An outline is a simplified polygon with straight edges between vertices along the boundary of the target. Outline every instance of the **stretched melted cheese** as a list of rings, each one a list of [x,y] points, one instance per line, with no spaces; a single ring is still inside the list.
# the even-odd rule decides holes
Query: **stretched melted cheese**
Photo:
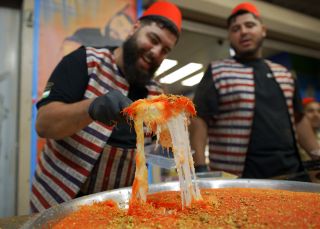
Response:
[[[144,136],[143,127],[145,126],[148,133],[157,135],[157,140],[163,147],[172,148],[179,177],[182,202],[182,207],[186,206],[190,206],[192,201],[201,199],[201,195],[196,183],[195,182],[195,173],[193,159],[191,153],[187,126],[189,122],[189,117],[196,114],[196,112],[192,101],[187,98],[182,96],[167,95],[163,95],[157,96],[147,99],[138,100],[133,103],[123,111],[129,117],[134,121],[134,126],[137,136],[136,172],[132,190],[132,194],[131,203],[140,200],[145,202],[148,189],[148,176],[144,151]]]

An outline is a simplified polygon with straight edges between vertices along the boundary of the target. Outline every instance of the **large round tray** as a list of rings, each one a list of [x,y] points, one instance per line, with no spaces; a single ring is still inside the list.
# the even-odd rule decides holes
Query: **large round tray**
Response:
[[[107,199],[112,199],[118,202],[121,208],[127,208],[131,192],[131,187],[125,188],[102,192],[75,199],[57,206],[50,208],[26,222],[22,227],[23,229],[30,228],[48,228],[52,222],[64,217],[72,212],[76,211],[81,205],[86,205],[106,200]],[[200,188],[215,188],[234,187],[253,188],[278,189],[305,192],[313,192],[320,193],[320,184],[291,181],[269,180],[245,179],[224,180],[210,179],[199,179],[198,182]],[[154,184],[149,186],[149,193],[173,190],[179,190],[179,182],[166,182],[168,183]]]

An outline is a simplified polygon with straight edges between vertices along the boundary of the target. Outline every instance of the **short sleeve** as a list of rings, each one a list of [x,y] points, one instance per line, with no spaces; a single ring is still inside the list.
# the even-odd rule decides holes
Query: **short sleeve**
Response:
[[[41,100],[37,104],[38,109],[42,106],[51,102],[56,101],[67,103],[72,103],[77,102],[82,100],[89,80],[86,59],[86,50],[83,46],[78,49],[67,55],[60,61],[52,73],[47,83],[46,87],[44,91]]]

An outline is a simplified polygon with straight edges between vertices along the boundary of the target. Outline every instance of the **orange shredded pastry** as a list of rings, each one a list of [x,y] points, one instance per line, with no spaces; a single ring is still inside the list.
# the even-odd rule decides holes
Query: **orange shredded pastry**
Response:
[[[135,203],[133,202],[140,201],[145,202],[148,189],[148,183],[146,162],[144,152],[144,134],[143,127],[145,126],[149,134],[156,134],[158,141],[163,147],[172,148],[176,164],[177,170],[179,175],[180,187],[182,194],[182,207],[190,205],[192,201],[201,199],[200,192],[196,184],[192,184],[192,180],[196,180],[193,161],[190,148],[187,124],[188,126],[189,117],[196,114],[195,108],[191,100],[184,96],[168,95],[163,95],[156,96],[146,99],[142,99],[138,100],[133,103],[122,112],[134,121],[134,126],[137,136],[136,172],[132,190],[132,196],[129,211]]]
[[[180,192],[174,191],[161,192],[147,195],[147,203],[141,203],[135,207],[129,216],[127,211],[118,208],[114,203],[109,200],[101,203],[96,203],[90,206],[84,206],[79,210],[71,214],[52,227],[55,228],[144,228],[253,228],[320,228],[320,193],[295,192],[280,190],[259,189],[247,188],[221,188],[217,189],[201,189],[203,200],[195,203],[190,207],[182,209]]]

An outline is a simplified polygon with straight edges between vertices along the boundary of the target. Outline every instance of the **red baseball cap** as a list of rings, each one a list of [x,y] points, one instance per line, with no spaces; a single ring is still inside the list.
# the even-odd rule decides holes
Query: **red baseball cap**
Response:
[[[251,13],[257,17],[260,17],[260,13],[254,4],[253,4],[249,2],[244,2],[240,4],[235,7],[232,11],[230,17],[237,13],[237,12],[241,10],[246,11],[250,13]]]
[[[307,98],[303,98],[302,102],[303,106],[305,106],[312,102],[313,102],[317,101],[313,98],[311,97],[305,97]]]
[[[147,9],[145,10],[143,14],[140,18],[141,19],[148,16],[157,16],[166,18],[168,20],[174,24],[179,32],[181,31],[182,17],[181,11],[180,10],[177,6],[172,3],[164,1],[158,1],[153,4]]]

